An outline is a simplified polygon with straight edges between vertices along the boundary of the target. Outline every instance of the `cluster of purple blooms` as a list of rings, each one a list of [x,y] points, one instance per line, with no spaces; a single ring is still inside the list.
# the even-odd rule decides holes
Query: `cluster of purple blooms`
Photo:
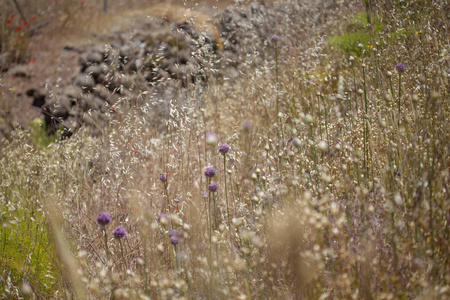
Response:
[[[221,154],[225,154],[230,150],[230,146],[226,143],[222,144],[219,148],[219,151]]]
[[[160,175],[160,181],[162,182],[166,182],[167,180],[167,174],[163,173],[161,174]]]
[[[406,70],[406,66],[402,63],[398,63],[396,66],[396,70],[400,73],[402,73]]]
[[[169,231],[169,237],[170,241],[174,246],[178,244],[179,241],[178,236],[180,235],[180,231],[176,229],[173,229]]]
[[[211,178],[215,176],[215,168],[212,166],[206,168],[204,173],[206,177]]]
[[[218,185],[214,182],[212,182],[212,183],[208,185],[208,187],[209,191],[214,192],[216,192],[218,188]]]
[[[100,212],[97,217],[97,221],[99,225],[101,230],[104,230],[106,225],[108,225],[111,221],[111,217],[109,213],[105,212]],[[116,238],[121,238],[127,236],[127,233],[123,226],[118,226],[118,227],[114,229],[113,234],[115,237]]]

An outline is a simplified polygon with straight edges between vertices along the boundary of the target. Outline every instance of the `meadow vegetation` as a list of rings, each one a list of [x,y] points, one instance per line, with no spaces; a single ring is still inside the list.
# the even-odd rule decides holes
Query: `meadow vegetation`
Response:
[[[82,127],[68,139],[57,139],[47,146],[37,145],[34,132],[17,130],[3,151],[0,163],[0,217],[2,228],[0,239],[0,297],[6,299],[45,299],[51,297],[85,299],[448,299],[450,295],[449,227],[450,219],[449,173],[450,115],[450,9],[447,1],[430,0],[394,1],[344,1],[333,3],[288,0],[275,3],[271,10],[283,6],[283,13],[269,20],[273,33],[268,31],[263,60],[258,53],[244,57],[247,66],[237,80],[213,79],[217,70],[209,69],[208,84],[191,84],[163,106],[155,99],[141,105],[123,102],[104,114],[110,122],[94,134],[89,126]],[[212,61],[217,58],[211,49],[203,58]],[[151,113],[156,107],[164,109],[158,114]]]

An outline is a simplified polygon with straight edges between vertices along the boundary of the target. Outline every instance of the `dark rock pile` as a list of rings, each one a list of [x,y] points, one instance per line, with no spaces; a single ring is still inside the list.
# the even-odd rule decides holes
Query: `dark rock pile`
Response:
[[[282,9],[267,9],[255,2],[251,6],[245,9],[229,8],[212,18],[210,26],[203,28],[189,22],[168,23],[160,20],[149,20],[144,27],[128,32],[116,32],[99,38],[105,43],[76,47],[66,47],[64,51],[73,51],[79,54],[79,70],[67,85],[55,87],[41,87],[28,89],[27,95],[33,98],[33,105],[41,108],[47,126],[51,131],[63,126],[69,136],[77,126],[87,123],[98,127],[105,113],[114,111],[117,101],[137,104],[155,99],[159,102],[164,102],[191,85],[200,85],[208,81],[212,75],[217,80],[225,78],[234,79],[238,77],[244,63],[248,65],[249,54],[254,63],[273,51],[268,51],[272,46],[270,38],[273,34],[274,21],[278,14],[284,15]]]

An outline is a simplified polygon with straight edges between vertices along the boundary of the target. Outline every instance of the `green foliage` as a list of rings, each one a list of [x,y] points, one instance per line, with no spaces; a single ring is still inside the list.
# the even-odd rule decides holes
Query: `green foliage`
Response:
[[[18,286],[23,280],[24,276],[38,293],[50,294],[54,294],[58,283],[57,279],[58,275],[54,263],[56,255],[52,246],[51,235],[46,225],[44,215],[41,209],[35,203],[31,203],[31,200],[25,201],[20,201],[14,197],[19,187],[15,187],[8,191],[9,196],[12,196],[7,203],[3,202],[0,205],[0,220],[2,228],[0,236],[0,272],[5,281],[9,276],[12,284]],[[8,284],[2,283],[0,289],[0,295],[4,294]]]
[[[344,51],[348,55],[352,55],[361,56],[362,52],[364,48],[358,47],[359,43],[366,47],[371,44],[372,38],[372,31],[371,26],[367,26],[368,24],[367,17],[365,12],[361,12],[356,14],[349,25],[347,25],[347,33],[343,35],[335,35],[330,38],[328,42],[331,46],[337,47]],[[373,25],[374,29],[374,34],[377,34],[382,28],[381,23],[375,20]]]
[[[38,118],[36,118],[30,125],[30,139],[33,144],[37,147],[39,148],[43,148],[47,146],[51,143],[55,141],[56,137],[56,134],[50,135],[48,133],[45,123],[42,119]]]

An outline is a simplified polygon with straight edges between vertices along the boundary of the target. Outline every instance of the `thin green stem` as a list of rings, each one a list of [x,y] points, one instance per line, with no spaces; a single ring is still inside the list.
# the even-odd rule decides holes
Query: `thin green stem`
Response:
[[[230,234],[230,240],[232,246],[232,236],[230,218],[229,209],[229,205],[227,191],[227,178],[226,161],[226,154],[223,155],[224,161],[224,171],[225,189],[225,194],[227,210],[228,225]]]

